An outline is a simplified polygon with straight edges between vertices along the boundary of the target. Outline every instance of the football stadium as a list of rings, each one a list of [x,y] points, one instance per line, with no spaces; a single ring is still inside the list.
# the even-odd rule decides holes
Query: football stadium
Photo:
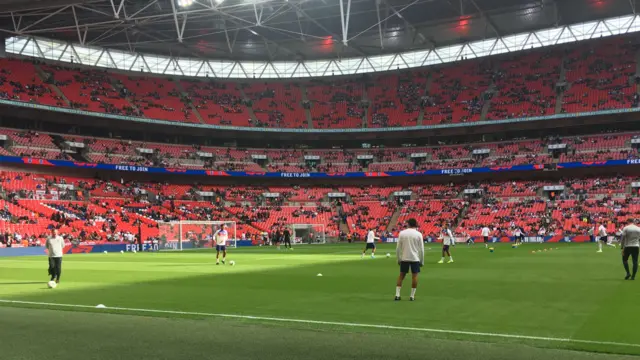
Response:
[[[640,53],[640,16],[632,0],[0,0],[0,360],[151,359],[629,359],[640,355],[637,269],[640,244]]]

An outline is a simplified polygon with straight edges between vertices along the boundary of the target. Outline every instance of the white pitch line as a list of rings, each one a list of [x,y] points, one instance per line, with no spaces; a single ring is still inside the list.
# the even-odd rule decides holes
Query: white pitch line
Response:
[[[323,325],[328,325],[359,328],[367,328],[391,330],[414,331],[418,332],[478,336],[500,338],[545,341],[552,342],[603,345],[640,348],[640,344],[565,338],[558,338],[510,334],[454,330],[385,325],[327,321],[296,319],[245,315],[195,312],[149,309],[142,309],[118,307],[107,307],[103,310],[113,310],[127,312],[184,315],[227,318],[253,320],[288,323],[297,323]],[[9,304],[15,304],[49,306],[67,308],[96,309],[95,306],[72,304],[65,304],[12,300],[4,300],[0,299],[0,303]]]

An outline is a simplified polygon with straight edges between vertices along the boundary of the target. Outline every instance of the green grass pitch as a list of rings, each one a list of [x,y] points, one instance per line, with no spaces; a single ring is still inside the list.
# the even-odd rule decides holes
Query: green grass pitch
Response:
[[[207,251],[89,254],[67,255],[64,260],[62,283],[57,289],[46,289],[46,259],[42,257],[0,258],[0,357],[8,359],[84,359],[91,358],[146,359],[217,359],[296,359],[358,358],[377,359],[413,358],[444,359],[614,359],[640,354],[639,310],[640,282],[624,281],[619,249],[606,248],[604,253],[597,253],[594,244],[526,244],[514,250],[507,244],[497,244],[492,254],[481,243],[471,247],[460,245],[453,249],[454,264],[436,264],[441,254],[438,245],[428,245],[416,303],[407,301],[411,280],[404,282],[403,301],[393,302],[398,269],[394,257],[395,244],[379,245],[376,259],[360,258],[361,245],[337,245],[297,246],[293,252],[266,247],[231,249],[227,259],[236,261],[236,266],[215,266],[214,253]],[[97,304],[104,304],[107,309],[94,309]]]

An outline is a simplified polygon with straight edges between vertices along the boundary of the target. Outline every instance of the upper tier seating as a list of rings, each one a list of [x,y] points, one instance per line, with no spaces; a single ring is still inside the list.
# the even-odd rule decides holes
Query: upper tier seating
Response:
[[[425,108],[423,124],[428,125],[448,123],[474,122],[479,120],[483,104],[482,95],[488,88],[491,83],[492,71],[488,62],[478,61],[466,61],[455,65],[446,67],[432,73],[433,80],[428,93],[428,100]]]
[[[564,65],[567,70],[566,78],[571,87],[565,92],[562,111],[570,113],[625,108],[631,107],[633,96],[636,92],[636,85],[630,82],[630,77],[636,73],[636,47],[631,45],[627,39],[621,38],[595,44],[591,43],[579,46],[568,55]]]
[[[114,78],[126,89],[125,95],[137,108],[145,117],[157,119],[173,121],[198,123],[196,116],[192,114],[192,111],[187,102],[181,95],[181,92],[177,85],[174,81],[164,78],[142,77],[129,76],[118,74],[114,74]]]
[[[406,73],[398,75],[386,75],[380,76],[367,85],[367,98],[372,101],[372,106],[369,111],[369,121],[370,127],[386,127],[409,126],[416,126],[420,109],[421,101],[426,89],[427,73],[417,71],[410,74]]]
[[[486,58],[467,60],[428,68],[403,70],[390,74],[367,74],[345,79],[328,78],[282,82],[246,80],[233,81],[213,79],[174,79],[157,75],[110,73],[105,70],[34,64],[20,59],[0,59],[0,98],[91,111],[188,123],[252,127],[336,129],[351,128],[373,128],[460,123],[567,113],[575,113],[635,107],[640,106],[640,93],[632,78],[636,74],[638,41],[635,37],[615,37]],[[566,84],[557,91],[556,85]],[[58,95],[56,86],[65,97]]]
[[[323,129],[338,128],[357,128],[362,126],[364,110],[359,108],[358,104],[362,98],[363,88],[363,84],[356,81],[339,81],[337,80],[328,84],[323,81],[314,82],[306,84],[307,96],[312,105],[310,110],[313,123],[315,128]]]
[[[205,123],[215,125],[248,126],[254,126],[257,124],[251,124],[251,120],[246,108],[242,103],[242,96],[235,83],[228,83],[213,81],[180,81],[180,85],[189,95],[194,105],[197,109]]]
[[[559,79],[562,53],[548,50],[546,51],[538,51],[521,55],[515,55],[511,58],[501,61],[500,68],[495,77],[497,92],[493,97],[487,118],[492,120],[547,115],[555,114],[556,93],[554,88]]]
[[[60,107],[68,107],[61,97],[55,94],[49,85],[44,83],[38,75],[34,66],[30,61],[12,60],[4,58],[0,60],[0,98],[35,103]]]
[[[243,89],[246,95],[253,103],[252,109],[259,122],[256,126],[260,126],[282,128],[307,128],[308,126],[304,109],[301,107],[302,95],[299,84],[283,83],[250,83]]]
[[[111,85],[111,80],[115,75],[99,70],[77,70],[56,66],[43,65],[42,70],[48,73],[52,82],[59,88],[70,102],[72,107],[84,110],[98,112],[103,112],[120,115],[135,115],[130,103]]]

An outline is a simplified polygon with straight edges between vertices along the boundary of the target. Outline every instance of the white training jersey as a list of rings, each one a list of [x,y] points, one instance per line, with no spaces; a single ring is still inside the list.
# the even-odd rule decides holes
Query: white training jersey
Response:
[[[46,243],[46,247],[48,251],[48,256],[54,258],[62,257],[64,252],[64,245],[65,247],[64,239],[59,235],[55,235],[57,236],[52,236],[47,239]]]
[[[447,229],[443,230],[443,245],[454,245],[455,241],[454,235],[452,233],[450,229]]]
[[[226,244],[228,240],[228,234],[227,230],[217,230],[215,234],[214,235],[214,239],[216,243],[216,245],[226,245]]]
[[[488,237],[490,233],[490,229],[487,227],[483,227],[481,231],[481,235],[484,237]]]
[[[410,228],[399,232],[397,244],[396,253],[398,263],[403,262],[419,262],[424,265],[424,242],[422,234],[414,228]]]
[[[598,235],[602,237],[605,236],[607,236],[607,232],[605,227],[603,226],[605,225],[600,225],[598,231]]]
[[[367,235],[367,239],[366,242],[369,243],[374,243],[376,238],[375,234],[373,230],[370,230]]]
[[[521,234],[521,232],[520,228],[516,228],[514,231],[514,236],[520,236]]]

